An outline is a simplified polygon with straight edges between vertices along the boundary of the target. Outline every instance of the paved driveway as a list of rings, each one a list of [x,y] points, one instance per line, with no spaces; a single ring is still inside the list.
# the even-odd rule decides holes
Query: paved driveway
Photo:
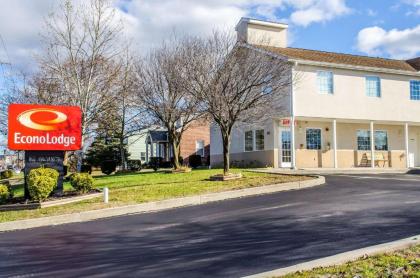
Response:
[[[170,210],[164,212],[117,217],[91,222],[40,228],[0,234],[0,276],[26,275],[30,277],[77,277],[84,276],[107,277],[237,277],[270,270],[346,251],[420,234],[420,176],[412,175],[338,175],[327,177],[327,184],[320,187],[226,201],[199,206]]]

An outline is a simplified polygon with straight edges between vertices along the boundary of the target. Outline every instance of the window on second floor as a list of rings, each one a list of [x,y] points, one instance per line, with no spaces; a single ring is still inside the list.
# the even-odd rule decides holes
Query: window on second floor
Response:
[[[380,97],[381,95],[381,87],[380,78],[376,76],[367,76],[366,79],[366,95],[370,97]]]
[[[410,99],[413,100],[420,100],[420,80],[411,80],[410,83]]]
[[[317,74],[318,92],[322,94],[333,94],[333,74],[332,72],[324,71],[318,71]]]

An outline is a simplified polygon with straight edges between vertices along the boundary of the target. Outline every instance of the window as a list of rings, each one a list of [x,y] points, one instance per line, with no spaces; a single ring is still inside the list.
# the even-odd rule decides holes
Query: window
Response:
[[[410,99],[413,100],[420,100],[420,80],[411,80],[410,83]]]
[[[319,93],[326,94],[333,94],[333,74],[332,72],[322,71],[318,71],[317,75],[318,89]]]
[[[369,150],[371,149],[370,138],[370,131],[368,130],[358,130],[357,133],[357,144],[358,150]],[[386,131],[382,131],[376,130],[375,133],[375,150],[381,151],[382,150],[388,150],[388,146],[387,133]]]
[[[310,128],[306,130],[306,139],[307,149],[320,150],[321,148],[321,129],[318,129]]]
[[[196,143],[196,155],[199,155],[203,157],[204,155],[204,141],[202,140],[197,140]]]
[[[386,131],[375,131],[375,150],[388,150],[388,146],[387,133]]]
[[[253,132],[251,129],[250,131],[246,131],[245,134],[245,151],[253,151],[253,144],[254,146],[253,137]]]
[[[146,153],[144,152],[140,152],[140,159],[141,161],[145,161],[146,159]]]
[[[357,149],[360,150],[370,150],[370,132],[367,130],[358,130],[357,133]]]
[[[255,133],[255,150],[260,151],[260,150],[264,150],[264,130],[256,130]]]
[[[366,79],[366,95],[370,97],[380,97],[381,95],[381,89],[380,82],[380,78],[376,76],[367,76]]]

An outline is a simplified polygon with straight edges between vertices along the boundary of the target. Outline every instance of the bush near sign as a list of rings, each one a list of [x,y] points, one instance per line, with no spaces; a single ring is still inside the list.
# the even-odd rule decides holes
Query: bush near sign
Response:
[[[57,185],[55,192],[57,194],[62,194],[63,190],[64,166],[63,167],[64,155],[64,151],[25,151],[25,166],[24,170],[25,178],[25,197],[27,200],[30,196],[29,195],[26,178],[29,173],[31,169],[42,167],[49,168],[53,168],[59,172],[59,177]]]

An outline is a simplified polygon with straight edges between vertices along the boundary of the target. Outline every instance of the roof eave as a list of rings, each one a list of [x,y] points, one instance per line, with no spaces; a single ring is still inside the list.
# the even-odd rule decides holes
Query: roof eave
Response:
[[[299,64],[326,67],[330,67],[334,68],[354,70],[361,71],[375,72],[380,73],[385,73],[401,75],[420,77],[420,72],[401,70],[374,67],[360,66],[344,64],[336,63],[321,62],[308,60],[298,59],[289,58],[289,61],[292,62]]]

